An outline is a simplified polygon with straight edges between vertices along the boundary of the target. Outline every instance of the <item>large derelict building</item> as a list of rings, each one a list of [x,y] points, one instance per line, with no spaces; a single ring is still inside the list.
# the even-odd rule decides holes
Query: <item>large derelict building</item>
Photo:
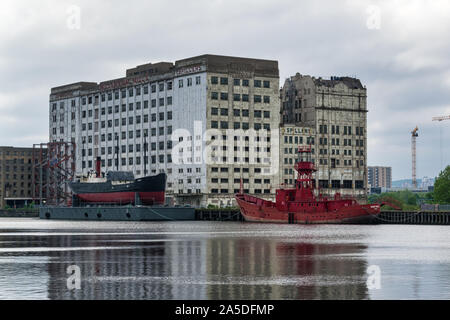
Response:
[[[102,171],[114,170],[131,171],[138,177],[165,171],[168,175],[167,193],[175,198],[176,202],[197,205],[232,205],[234,193],[239,190],[241,180],[245,191],[272,197],[279,182],[278,171],[273,170],[274,161],[278,162],[278,148],[272,150],[261,142],[271,142],[270,129],[279,127],[279,74],[277,61],[210,55],[203,55],[177,61],[173,63],[165,62],[141,65],[126,71],[126,77],[97,83],[91,82],[81,82],[52,88],[50,96],[50,141],[71,141],[76,143],[76,170],[78,174],[85,174],[94,169],[96,156],[102,157]],[[256,131],[256,136],[249,134],[234,135],[234,131],[243,132]]]
[[[320,187],[323,194],[334,195],[337,191],[343,195],[351,195],[362,199],[366,198],[367,179],[366,175],[367,143],[367,96],[366,89],[361,83],[359,79],[347,77],[332,77],[328,79],[317,78],[297,73],[286,80],[281,91],[281,125],[292,124],[298,127],[309,127],[315,130],[313,161],[318,169],[315,182]]]

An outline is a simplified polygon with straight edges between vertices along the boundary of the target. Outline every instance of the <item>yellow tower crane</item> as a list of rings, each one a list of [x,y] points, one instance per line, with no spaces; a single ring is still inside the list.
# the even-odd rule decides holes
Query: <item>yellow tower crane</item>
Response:
[[[417,189],[416,170],[416,139],[418,136],[418,127],[416,126],[411,133],[412,141],[412,145],[411,143],[412,149],[412,184],[415,189]]]

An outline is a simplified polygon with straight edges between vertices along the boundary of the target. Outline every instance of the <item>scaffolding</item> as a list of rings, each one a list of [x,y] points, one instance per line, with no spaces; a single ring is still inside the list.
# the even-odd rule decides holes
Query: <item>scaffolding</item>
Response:
[[[48,206],[66,206],[70,204],[72,196],[67,182],[73,180],[75,173],[75,142],[51,142],[47,143],[33,144],[33,160],[32,175],[33,191],[32,196],[35,203]]]

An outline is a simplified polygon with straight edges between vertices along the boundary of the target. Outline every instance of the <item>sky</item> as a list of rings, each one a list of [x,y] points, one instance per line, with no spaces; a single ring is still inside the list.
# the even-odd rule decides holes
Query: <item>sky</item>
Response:
[[[202,54],[215,54],[278,60],[281,86],[286,78],[297,73],[326,78],[333,76],[355,76],[367,87],[368,101],[368,165],[392,166],[394,180],[411,177],[411,132],[417,124],[419,131],[417,142],[417,177],[435,177],[450,161],[450,121],[432,122],[432,116],[450,115],[450,1],[436,0],[394,0],[380,1],[358,0],[272,1],[258,0],[132,1],[64,1],[39,1],[1,0],[0,6],[0,145],[30,147],[35,143],[48,142],[48,111],[50,88],[83,80],[97,82],[123,77],[127,68],[146,63],[164,61],[170,62]]]

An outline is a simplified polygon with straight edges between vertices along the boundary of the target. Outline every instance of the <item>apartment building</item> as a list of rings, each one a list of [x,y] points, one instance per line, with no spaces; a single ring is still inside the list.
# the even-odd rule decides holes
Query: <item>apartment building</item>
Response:
[[[379,188],[377,187],[385,188],[389,189],[392,188],[392,168],[390,167],[376,166],[368,166],[367,171],[368,169],[368,185],[373,188]]]
[[[163,172],[168,174],[167,193],[178,203],[187,203],[195,205],[232,205],[234,193],[239,189],[241,180],[248,192],[272,198],[279,181],[278,171],[273,170],[274,164],[278,165],[278,147],[274,151],[268,144],[278,140],[278,135],[272,138],[272,132],[280,124],[279,74],[278,61],[211,55],[203,55],[172,62],[150,63],[126,70],[126,77],[97,83],[82,82],[51,88],[49,107],[50,126],[49,131],[50,141],[71,141],[76,143],[76,174],[85,174],[94,169],[96,156],[102,157],[102,171],[116,170],[132,171],[136,177]]]
[[[328,80],[298,73],[286,80],[281,91],[281,124],[292,124],[299,127],[311,127],[315,129],[314,154],[315,164],[318,169],[315,183],[322,189],[322,193],[331,196],[338,192],[344,195],[354,196],[362,200],[366,199],[367,178],[366,173],[367,151],[367,92],[359,79],[347,77],[332,77]]]

